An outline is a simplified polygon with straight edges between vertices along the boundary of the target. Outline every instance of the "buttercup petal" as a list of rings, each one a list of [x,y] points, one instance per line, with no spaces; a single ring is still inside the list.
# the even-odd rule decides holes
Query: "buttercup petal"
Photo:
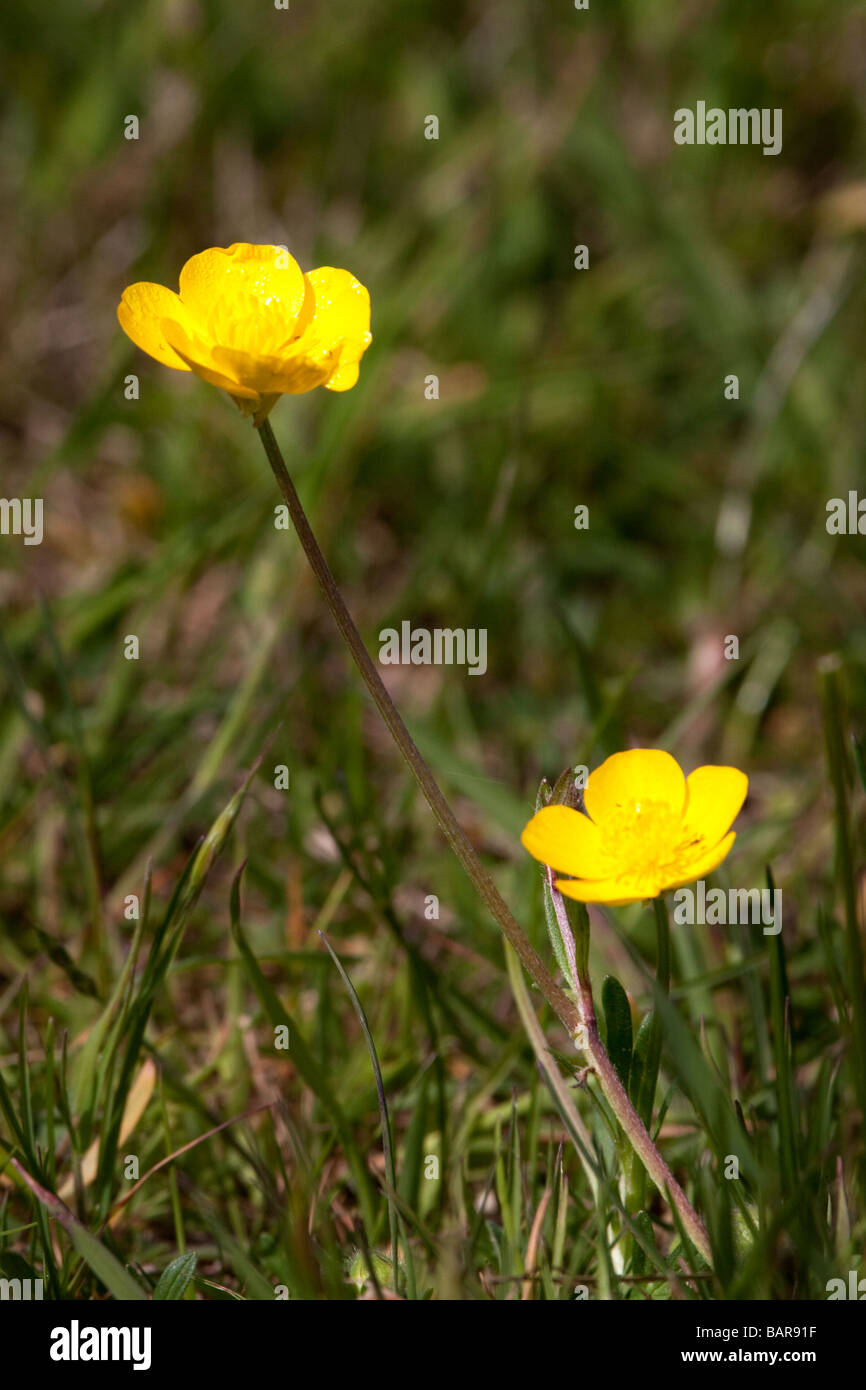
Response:
[[[285,372],[285,359],[278,355],[261,356],[234,348],[215,346],[210,354],[212,366],[251,389],[264,394],[282,394],[286,389],[282,382]],[[324,374],[320,371],[318,379],[311,384],[321,384]]]
[[[266,355],[275,354],[293,336],[306,293],[303,273],[294,259],[283,247],[237,243],[227,248],[210,248],[190,258],[183,267],[180,277],[180,297],[207,329],[210,337],[221,346]]]
[[[622,808],[638,808],[643,801],[667,804],[676,815],[682,811],[686,793],[684,774],[675,759],[666,751],[651,749],[634,749],[613,754],[589,775],[584,793],[584,804],[588,814],[597,825],[601,825],[613,813]]]
[[[213,357],[213,350],[200,338],[191,338],[178,323],[167,319],[162,322],[162,331],[173,349],[194,373],[206,381],[227,391],[234,396],[257,401],[259,397],[259,391],[240,382],[227,372],[221,370]]]
[[[352,388],[357,382],[360,373],[359,362],[341,362],[340,366],[324,384],[327,389],[335,391],[345,391]]]
[[[292,345],[291,350],[283,355],[260,357],[234,348],[214,347],[210,355],[214,367],[264,394],[299,394],[325,384],[333,368],[337,353],[320,350],[316,356],[310,355],[300,342]]]
[[[322,337],[342,341],[347,348],[352,347],[362,351],[371,340],[370,329],[370,298],[367,289],[348,271],[331,267],[322,267],[309,271],[305,278],[312,288],[315,298],[312,325]]]
[[[745,801],[748,789],[748,779],[745,774],[733,767],[707,765],[695,769],[686,780],[687,796],[683,817],[688,830],[701,838],[706,846],[713,847],[729,829]]]
[[[191,317],[178,295],[164,286],[148,282],[139,282],[125,289],[117,313],[119,322],[125,333],[138,347],[163,364],[178,370],[187,371],[192,370],[166,340],[162,328],[163,319],[172,318],[190,327]]]
[[[601,851],[601,838],[597,827],[584,815],[575,809],[560,805],[541,808],[528,823],[521,835],[521,842],[533,857],[558,872],[588,878],[598,874],[598,864]]]
[[[349,271],[328,267],[321,267],[308,273],[305,278],[313,297],[313,304],[306,303],[298,324],[304,326],[300,342],[320,349],[339,350],[326,384],[332,390],[346,390],[356,383],[358,372],[352,373],[372,339],[370,328],[370,300],[368,291]]]
[[[642,901],[648,896],[647,891],[634,891],[631,885],[621,879],[590,880],[582,879],[555,880],[555,886],[563,895],[584,903],[597,903],[612,906],[620,906]]]
[[[735,832],[729,832],[726,836],[705,853],[690,864],[684,865],[681,872],[671,881],[664,883],[660,891],[664,892],[693,882],[711,873],[725,858],[729,852],[736,838]]]
[[[299,394],[325,384],[338,366],[339,360],[339,345],[321,345],[307,333],[298,338],[282,356],[276,376],[274,389],[287,394]]]

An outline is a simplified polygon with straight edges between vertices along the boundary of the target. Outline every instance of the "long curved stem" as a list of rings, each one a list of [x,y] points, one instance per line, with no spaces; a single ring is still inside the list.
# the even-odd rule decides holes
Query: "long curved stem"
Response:
[[[308,561],[320,585],[328,607],[382,717],[451,847],[528,973],[572,1037],[580,1026],[581,1020],[577,1010],[548,971],[504,901],[449,806],[392,701],[353,621],[308,521],[270,425],[267,419],[257,426],[269,462]]]
[[[392,701],[354,623],[308,521],[267,418],[256,425],[269,462],[308,561],[320,585],[328,607],[382,717],[445,836],[514,951],[571,1036],[586,1051],[605,1096],[642,1163],[662,1194],[675,1204],[687,1233],[709,1264],[713,1260],[706,1230],[650,1137],[621,1084],[600,1037],[588,977],[579,978],[576,1007],[552,977],[507,906],[452,811]],[[561,896],[553,889],[555,907],[566,917]]]

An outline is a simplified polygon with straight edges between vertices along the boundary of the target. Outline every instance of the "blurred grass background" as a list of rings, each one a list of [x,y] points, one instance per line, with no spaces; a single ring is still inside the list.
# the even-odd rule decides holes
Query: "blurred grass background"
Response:
[[[313,929],[326,924],[365,1005],[383,1068],[411,1209],[424,1222],[422,1287],[440,1297],[513,1296],[561,1130],[518,1028],[498,937],[406,779],[320,603],[293,536],[274,529],[275,488],[255,434],[220,393],[139,354],[118,329],[114,311],[124,285],[143,278],[172,285],[190,254],[237,240],[287,244],[302,266],[345,265],[371,290],[374,340],[354,391],[282,400],[271,420],[338,580],[373,651],[384,626],[487,628],[489,672],[479,679],[453,668],[385,668],[393,695],[515,912],[546,953],[538,874],[517,843],[541,778],[631,744],[667,746],[685,765],[732,761],[750,774],[751,795],[720,882],[759,888],[768,862],[783,893],[798,1138],[815,1225],[793,1234],[770,1222],[753,1263],[721,1283],[745,1296],[801,1297],[847,1269],[848,1195],[864,1136],[846,1063],[842,909],[833,896],[833,805],[824,764],[817,659],[839,651],[849,708],[862,711],[866,662],[862,538],[826,534],[826,501],[862,484],[865,11],[855,4],[621,1],[583,11],[504,0],[471,4],[237,5],[221,0],[113,5],[23,2],[3,17],[0,304],[6,328],[0,402],[3,495],[45,498],[44,544],[2,538],[0,1058],[14,1106],[27,1087],[18,1047],[19,1003],[30,989],[23,1048],[42,1080],[47,1019],[68,1035],[71,1067],[126,959],[134,927],[122,910],[153,860],[151,933],[198,843],[272,735],[224,853],[207,880],[155,998],[147,1036],[162,1061],[160,1086],[134,1135],[142,1172],[213,1124],[279,1093],[281,1109],[207,1142],[143,1186],[110,1238],[146,1281],[184,1247],[199,1253],[199,1291],[256,1290],[255,1275],[312,1296],[344,1296],[343,1264],[363,1244],[387,1246],[382,1199],[363,1222],[342,1147],[292,1052],[274,1053],[269,1015],[238,962],[229,927],[229,881],[246,859],[242,930],[343,1107],[362,1166],[381,1178],[381,1139],[370,1063],[350,1002]],[[757,931],[674,929],[679,1008],[745,1115],[774,1191],[779,1138],[768,943]],[[614,1278],[578,1167],[568,1158],[576,1206],[558,1195],[545,1220],[546,1297]],[[673,112],[697,102],[784,110],[784,150],[674,146]],[[641,1014],[650,999],[651,913],[593,913],[595,974],[616,973]],[[661,1134],[670,1158],[698,1183],[708,1124],[677,1088]],[[8,1245],[41,1265],[27,1200],[6,1175]],[[78,1214],[105,1216],[125,1181],[106,1167]],[[57,1153],[57,1184],[100,1125],[101,1105]],[[58,1263],[56,1288],[90,1288],[73,1250]],[[275,1153],[307,1174],[294,1208]],[[445,1159],[441,1182],[424,1180],[417,1153]],[[33,1118],[34,1162],[47,1143],[44,1112]],[[551,1262],[562,1215],[568,1273]],[[289,767],[290,792],[273,788],[274,765]],[[140,637],[140,660],[123,659],[126,635]],[[590,269],[574,270],[575,245],[588,245]],[[724,660],[725,636],[739,637],[740,659]],[[424,920],[428,894],[440,899],[440,920]],[[124,399],[128,374],[139,376],[140,399]],[[724,399],[727,375],[739,376],[739,400]],[[574,529],[577,505],[589,506],[589,530]],[[124,139],[126,116],[139,117],[139,140]],[[504,1151],[514,1167],[487,1185]],[[118,1081],[105,1060],[103,1102]],[[93,990],[57,955],[60,942]]]

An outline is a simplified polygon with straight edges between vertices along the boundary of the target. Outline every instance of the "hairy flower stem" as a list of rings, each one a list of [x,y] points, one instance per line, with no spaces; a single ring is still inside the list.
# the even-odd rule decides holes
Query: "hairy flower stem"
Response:
[[[648,1131],[652,1126],[652,1118],[663,1043],[663,1026],[658,1007],[653,1007],[650,1028],[650,1035],[638,1093],[635,1097],[636,1109]],[[670,986],[671,960],[670,930],[667,909],[662,897],[656,897],[652,901],[656,930],[656,978],[659,989],[667,996]],[[645,1203],[645,1171],[639,1163],[633,1161],[632,1166],[629,1197],[629,1209],[635,1214]]]
[[[572,1038],[581,1041],[607,1100],[638,1156],[662,1195],[675,1204],[687,1234],[706,1261],[712,1264],[712,1255],[706,1230],[654,1144],[630,1101],[605,1050],[598,1031],[588,974],[578,981],[578,1008],[566,995],[548,971],[504,901],[452,811],[410,735],[390,697],[354,623],[311,528],[267,418],[256,425],[270,465],[309,564],[318,581],[330,611],[382,717],[450,845],[521,962]],[[558,917],[567,922],[561,895],[552,890]]]
[[[590,979],[585,957],[582,952],[578,958],[577,979],[577,996],[582,1025],[581,1042],[603,1092],[639,1162],[665,1199],[675,1206],[687,1235],[706,1262],[712,1266],[712,1251],[706,1229],[651,1138],[647,1128],[631,1101],[602,1042],[598,1029]],[[551,896],[559,927],[565,941],[573,940],[563,897],[556,888],[551,874],[549,881]],[[656,918],[659,931],[660,980],[667,989],[666,973],[669,969],[669,951],[666,913],[662,903],[664,918],[664,948],[660,918]]]
[[[530,976],[572,1037],[580,1025],[581,1019],[574,1005],[550,974],[508,908],[452,811],[410,735],[390,697],[356,627],[311,528],[268,420],[264,419],[257,427],[269,462],[307,559],[320,585],[329,609],[383,719],[451,847]]]

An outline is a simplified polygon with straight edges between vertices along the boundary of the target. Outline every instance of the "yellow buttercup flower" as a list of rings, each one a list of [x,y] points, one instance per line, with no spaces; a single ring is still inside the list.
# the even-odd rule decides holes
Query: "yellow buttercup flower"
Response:
[[[305,273],[283,247],[235,243],[228,248],[210,248],[188,259],[180,274],[179,293],[154,283],[140,282],[125,289],[118,310],[119,324],[134,343],[165,366],[192,372],[229,393],[243,412],[260,424],[281,394],[300,394],[321,385],[338,392],[352,388],[358,379],[360,359],[371,341],[369,291],[346,270],[324,267]]]
[[[727,855],[736,836],[729,828],[742,807],[748,788],[747,776],[733,767],[703,765],[686,778],[675,759],[665,751],[638,749],[614,754],[589,775],[584,792],[585,813],[560,804],[540,809],[524,829],[521,839],[529,853],[556,872],[572,876],[555,882],[560,892],[579,901],[622,905],[647,899],[696,880],[716,868]]]

